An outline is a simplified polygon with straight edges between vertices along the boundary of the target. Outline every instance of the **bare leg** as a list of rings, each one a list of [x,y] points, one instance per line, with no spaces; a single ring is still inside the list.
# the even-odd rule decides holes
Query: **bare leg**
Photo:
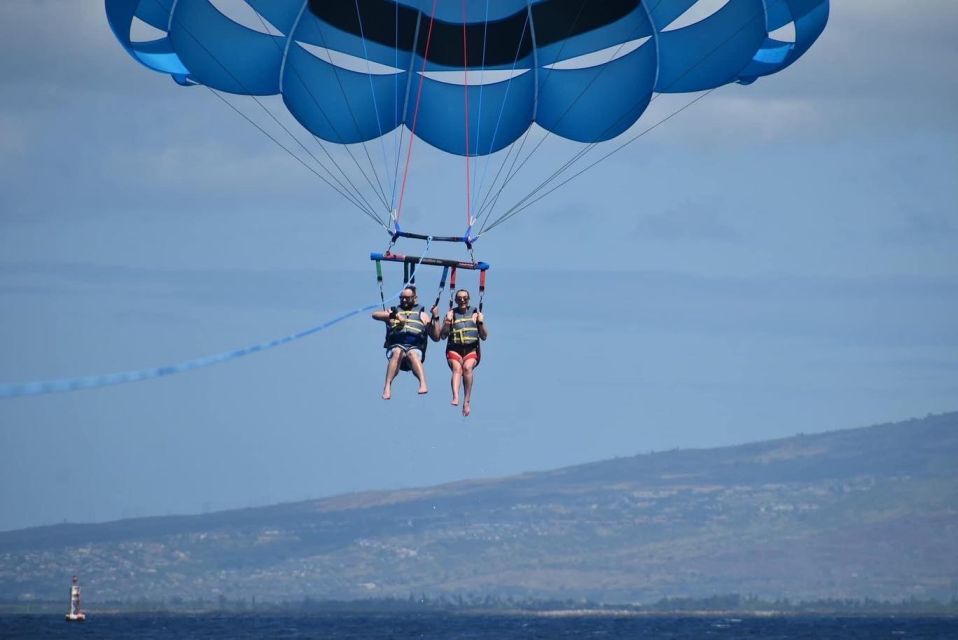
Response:
[[[393,349],[388,362],[387,366],[384,389],[383,392],[382,397],[385,401],[391,399],[391,385],[398,372],[400,362],[403,356],[403,353],[401,349]]]
[[[429,391],[426,382],[425,374],[420,356],[417,352],[410,351],[406,356],[409,362],[411,370],[419,382],[420,383],[418,391],[419,394],[425,394]]]
[[[448,358],[447,362],[452,372],[451,379],[452,399],[451,403],[453,406],[457,406],[459,402],[459,390],[462,380],[462,367],[460,362]]]
[[[476,364],[476,360],[472,358],[464,360],[462,375],[464,391],[464,398],[462,411],[464,416],[468,417],[471,411],[471,407],[470,403],[474,377],[473,370]]]

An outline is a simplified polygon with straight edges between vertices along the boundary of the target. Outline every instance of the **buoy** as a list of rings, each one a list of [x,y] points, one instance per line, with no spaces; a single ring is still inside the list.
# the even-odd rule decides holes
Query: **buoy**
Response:
[[[70,598],[70,611],[65,616],[66,621],[73,622],[80,622],[85,621],[86,617],[85,613],[80,610],[80,587],[78,581],[78,577],[74,575],[72,579],[72,582]]]

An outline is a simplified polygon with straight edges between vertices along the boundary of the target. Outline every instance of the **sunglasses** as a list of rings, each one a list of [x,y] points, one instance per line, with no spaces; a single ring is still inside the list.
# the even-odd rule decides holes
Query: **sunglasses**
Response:
[[[467,296],[458,296],[454,299],[457,301],[468,301],[470,298]]]

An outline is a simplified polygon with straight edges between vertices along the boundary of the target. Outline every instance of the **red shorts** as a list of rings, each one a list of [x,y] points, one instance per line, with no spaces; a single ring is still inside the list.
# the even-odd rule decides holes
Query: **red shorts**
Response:
[[[467,360],[472,359],[476,361],[474,366],[478,366],[481,356],[479,351],[478,344],[471,344],[469,345],[447,345],[446,357],[448,361],[463,363]]]

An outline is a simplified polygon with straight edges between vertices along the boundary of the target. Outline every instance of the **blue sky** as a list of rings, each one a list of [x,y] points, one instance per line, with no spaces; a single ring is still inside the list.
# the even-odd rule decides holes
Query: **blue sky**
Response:
[[[816,46],[792,68],[747,87],[725,86],[549,198],[481,238],[478,255],[492,264],[486,305],[491,335],[477,377],[473,416],[464,421],[448,404],[447,371],[437,348],[426,364],[433,392],[420,399],[410,378],[400,378],[393,401],[382,402],[381,326],[362,317],[295,344],[220,366],[152,382],[61,395],[0,401],[0,529],[260,505],[359,490],[416,486],[469,477],[510,474],[676,447],[706,447],[870,424],[957,409],[958,387],[958,92],[958,6],[949,0],[920,1],[844,0],[833,4],[830,25]],[[368,252],[385,248],[385,235],[203,88],[185,89],[136,65],[113,40],[99,2],[7,0],[0,8],[0,382],[67,377],[165,364],[286,335],[379,298]],[[462,162],[418,145],[403,219],[409,229],[452,234],[463,227]],[[549,139],[520,180],[526,186],[573,151],[569,144]],[[657,99],[636,130],[653,123],[689,99]]]

